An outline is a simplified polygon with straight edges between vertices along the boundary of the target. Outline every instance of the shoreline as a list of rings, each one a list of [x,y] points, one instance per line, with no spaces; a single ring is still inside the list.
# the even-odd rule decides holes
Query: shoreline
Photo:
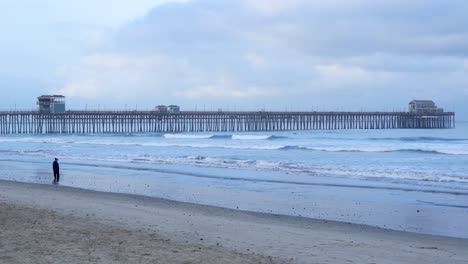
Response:
[[[462,195],[468,196],[468,190],[460,189],[449,189],[419,186],[410,187],[404,184],[381,183],[364,185],[356,183],[360,180],[354,179],[347,181],[343,178],[334,178],[335,181],[289,181],[276,179],[253,178],[229,176],[218,176],[210,174],[206,174],[183,171],[179,171],[172,169],[163,169],[127,166],[121,165],[115,165],[95,164],[75,162],[66,162],[60,164],[71,166],[80,166],[90,168],[118,169],[149,173],[157,173],[181,176],[186,176],[204,179],[215,180],[224,180],[256,183],[260,182],[265,183],[305,186],[331,187],[346,188],[365,189],[389,191],[417,192],[435,194]],[[9,159],[0,159],[0,163],[5,162],[11,162],[29,164],[45,164],[49,165],[50,162],[38,161],[25,161]],[[344,183],[336,182],[336,179],[343,180],[346,182]]]
[[[170,200],[232,209],[281,215],[285,215],[373,226],[387,229],[463,238],[468,239],[468,227],[464,221],[468,216],[466,195],[458,195],[451,193],[413,190],[409,191],[403,188],[386,188],[390,186],[375,186],[368,188],[357,188],[351,187],[361,182],[339,179],[307,179],[309,185],[295,185],[261,180],[266,179],[278,180],[288,176],[281,174],[266,174],[262,172],[245,170],[223,170],[173,166],[157,166],[156,170],[140,169],[136,170],[98,164],[92,166],[72,165],[72,163],[64,163],[65,168],[61,174],[61,186],[112,193],[133,194]],[[7,169],[0,175],[0,179],[50,185],[52,181],[49,163],[38,164],[33,162],[15,161],[4,162],[0,160],[0,166]],[[191,174],[207,175],[210,177],[196,177]],[[229,180],[234,177],[249,180]]]
[[[221,249],[221,255],[240,254],[245,258],[245,263],[254,258],[254,263],[315,263],[362,263],[363,261],[383,263],[424,263],[439,262],[462,263],[468,258],[468,239],[464,239],[389,230],[376,227],[309,218],[243,211],[167,200],[159,198],[128,194],[107,193],[69,187],[14,182],[0,180],[0,203],[4,205],[35,210],[45,210],[45,215],[55,214],[61,219],[79,219],[85,223],[97,224],[101,229],[116,227],[123,229],[132,234],[139,231],[144,234],[155,233],[163,239],[168,239],[178,245],[199,245],[213,254],[212,249]]]

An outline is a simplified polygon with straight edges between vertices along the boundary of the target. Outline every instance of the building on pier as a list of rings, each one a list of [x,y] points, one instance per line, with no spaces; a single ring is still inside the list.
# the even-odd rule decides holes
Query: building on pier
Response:
[[[179,113],[180,111],[180,107],[176,105],[169,105],[168,108],[168,112],[171,113]]]
[[[180,111],[180,107],[176,105],[168,105],[170,106],[163,105],[159,105],[155,107],[155,110],[161,113],[179,113]]]
[[[158,105],[157,107],[156,105],[156,110],[159,112],[165,113],[168,112],[168,107],[164,105]]]
[[[444,112],[443,108],[438,108],[433,100],[412,100],[409,104],[409,112],[412,113],[442,113]]]
[[[39,109],[38,109],[40,113],[53,113],[51,114],[60,113],[64,113],[65,111],[65,96],[61,95],[43,95],[38,97],[38,99],[37,103],[39,107]]]

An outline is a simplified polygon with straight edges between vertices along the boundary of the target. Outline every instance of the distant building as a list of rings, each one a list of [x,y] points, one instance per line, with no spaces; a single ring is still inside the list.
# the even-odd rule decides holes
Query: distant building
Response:
[[[179,113],[180,111],[180,107],[176,105],[169,105],[168,107],[168,111],[171,113]]]
[[[156,110],[160,112],[166,112],[168,111],[168,107],[164,105],[158,105],[157,107],[156,105]]]
[[[42,113],[64,113],[65,111],[65,96],[61,95],[43,95],[39,97],[37,103],[39,107],[39,112]]]
[[[414,100],[409,103],[409,112],[412,113],[441,113],[444,111],[443,108],[438,108],[434,102],[435,101],[429,100]]]

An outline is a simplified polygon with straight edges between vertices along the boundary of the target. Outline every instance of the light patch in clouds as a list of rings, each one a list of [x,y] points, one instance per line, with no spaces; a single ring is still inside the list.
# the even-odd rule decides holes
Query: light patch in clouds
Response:
[[[255,14],[263,16],[274,16],[281,15],[282,13],[290,11],[304,5],[308,1],[300,0],[290,0],[286,1],[282,0],[244,0],[244,4],[247,9],[254,12]]]
[[[370,71],[360,67],[354,66],[346,66],[338,64],[334,64],[330,65],[319,65],[314,68],[318,71],[319,83],[323,86],[329,88],[345,88],[354,87],[357,85],[367,85],[372,82],[390,80],[394,75],[394,73],[386,72],[382,72]]]
[[[72,97],[92,99],[98,97],[104,97],[120,99],[131,98],[139,98],[144,94],[145,98],[152,97],[157,98],[180,97],[190,99],[213,98],[254,98],[260,96],[274,96],[278,94],[274,89],[255,86],[245,87],[243,83],[238,81],[235,76],[220,70],[213,69],[209,71],[198,69],[187,60],[180,58],[169,57],[161,55],[141,56],[135,55],[111,54],[96,54],[84,57],[77,65],[63,66],[57,72],[58,77],[66,82],[63,89],[58,90],[57,93]]]
[[[468,95],[468,59],[465,59],[464,62],[464,78],[465,86],[465,90],[464,90],[466,95]]]
[[[213,98],[246,98],[265,97],[276,96],[277,92],[273,89],[257,87],[249,87],[242,89],[233,87],[229,84],[223,81],[222,81],[215,86],[205,86],[197,87],[174,93],[178,96],[184,97],[190,99]]]
[[[344,65],[355,66],[360,67],[374,71],[379,71],[399,73],[426,73],[449,72],[458,71],[460,68],[460,58],[449,56],[409,56],[379,53],[360,56],[351,56],[340,60],[340,63]]]
[[[97,1],[91,0],[69,1],[57,0],[44,0],[36,2],[36,9],[50,13],[47,19],[52,23],[64,23],[83,24],[107,26],[115,29],[138,18],[145,16],[151,9],[159,5],[173,2],[182,3],[190,1],[188,0],[140,0],[136,1],[120,0],[101,0]]]
[[[143,92],[146,90],[158,91],[158,84],[157,79],[158,73],[163,72],[163,67],[170,60],[162,56],[128,56],[117,54],[108,54],[96,54],[84,57],[78,64],[74,65],[61,66],[57,72],[57,77],[65,82],[65,86],[56,93],[65,94],[63,95],[81,98],[93,98],[98,97],[119,98],[123,98],[127,97],[131,98],[140,96],[135,91]]]
[[[347,1],[339,0],[243,0],[243,3],[246,9],[252,12],[257,15],[268,17],[280,16],[286,13],[296,11],[303,8],[312,9],[333,9],[354,8],[358,8],[363,6],[370,5],[374,1],[364,0],[345,0]]]
[[[100,68],[106,70],[122,70],[131,69],[144,71],[152,67],[159,66],[166,60],[162,57],[156,56],[126,56],[118,54],[95,54],[84,58],[82,63],[86,66],[94,68]]]
[[[253,53],[249,53],[245,55],[245,58],[248,62],[252,68],[257,69],[261,69],[265,67],[267,63],[265,58],[263,56]]]

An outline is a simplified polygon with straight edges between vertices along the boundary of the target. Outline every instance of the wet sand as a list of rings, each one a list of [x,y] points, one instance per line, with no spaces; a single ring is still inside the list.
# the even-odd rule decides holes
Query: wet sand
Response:
[[[176,166],[166,166],[158,165],[156,169],[140,168],[142,164],[127,165],[65,163],[61,179],[61,187],[65,186],[103,192],[131,194],[161,198],[176,201],[249,211],[302,217],[368,225],[388,229],[426,234],[456,237],[468,239],[468,226],[465,221],[468,217],[468,194],[447,193],[439,191],[409,190],[403,185],[379,184],[341,179],[310,177],[302,179],[308,180],[307,184],[277,183],[270,181],[289,179],[288,175],[245,170],[221,170],[217,169]],[[0,165],[4,170],[0,175],[0,179],[49,185],[52,181],[49,162],[0,161]],[[357,187],[366,183],[368,187]]]
[[[368,226],[305,218],[248,212],[133,195],[98,192],[61,186],[32,184],[0,181],[0,263],[465,263],[468,258],[468,240],[387,230]]]

